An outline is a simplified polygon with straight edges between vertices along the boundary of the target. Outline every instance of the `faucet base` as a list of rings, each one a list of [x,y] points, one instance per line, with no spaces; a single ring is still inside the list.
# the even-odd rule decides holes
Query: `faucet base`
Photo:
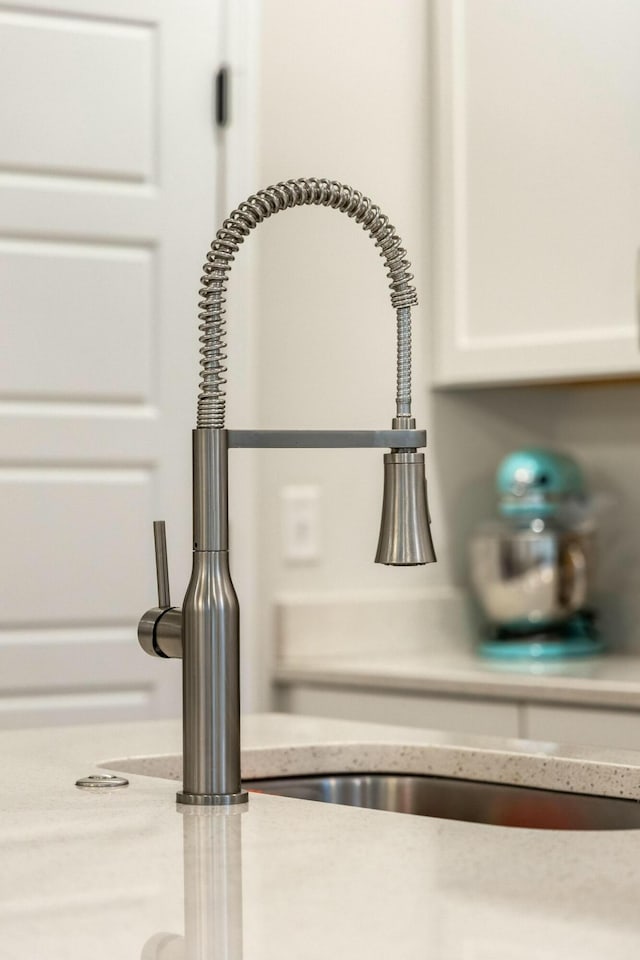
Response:
[[[177,792],[176,799],[178,803],[192,805],[215,806],[224,806],[244,803],[248,802],[248,795],[247,791],[241,790],[240,792],[232,794],[195,794],[183,792]]]

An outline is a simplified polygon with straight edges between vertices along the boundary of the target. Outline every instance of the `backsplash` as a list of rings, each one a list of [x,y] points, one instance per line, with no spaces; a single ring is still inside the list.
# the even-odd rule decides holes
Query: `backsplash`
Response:
[[[448,586],[423,590],[376,592],[357,591],[337,593],[281,595],[276,602],[276,658],[280,661],[287,658],[344,657],[363,655],[373,658],[390,654],[436,653],[469,646],[474,636],[468,604],[463,591]]]
[[[603,384],[459,391],[433,394],[433,461],[437,478],[446,537],[449,543],[448,560],[452,583],[467,585],[466,543],[475,524],[495,511],[494,472],[501,457],[516,447],[535,443],[573,454],[584,469],[596,512],[597,528],[596,601],[605,642],[614,650],[640,653],[640,414],[640,384],[631,383]]]
[[[597,523],[596,604],[603,635],[609,649],[640,654],[640,477],[640,397],[640,384],[559,386],[436,392],[431,395],[430,440],[430,472],[434,537],[440,562],[428,572],[437,585],[389,589],[371,589],[369,584],[354,582],[354,590],[339,591],[326,582],[313,587],[294,582],[277,592],[275,636],[276,658],[344,655],[424,652],[474,644],[478,637],[477,613],[468,595],[467,542],[475,525],[495,512],[494,473],[503,455],[522,445],[544,445],[573,454],[583,467],[594,503]]]

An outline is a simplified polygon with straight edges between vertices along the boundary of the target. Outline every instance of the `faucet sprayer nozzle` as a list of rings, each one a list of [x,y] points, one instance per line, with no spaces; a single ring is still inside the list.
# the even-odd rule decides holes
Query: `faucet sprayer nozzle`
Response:
[[[388,565],[408,566],[435,562],[436,556],[431,537],[424,462],[424,453],[393,451],[384,455],[384,488],[381,527],[375,562]]]

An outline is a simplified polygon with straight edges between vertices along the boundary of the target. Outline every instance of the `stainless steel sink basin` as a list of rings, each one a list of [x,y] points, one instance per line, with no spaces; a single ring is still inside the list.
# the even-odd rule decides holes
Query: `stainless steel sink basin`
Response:
[[[640,803],[633,800],[602,797],[455,779],[413,775],[376,774],[343,774],[246,781],[244,785],[249,790],[280,796],[410,814],[496,825],[544,829],[599,830],[640,828]]]

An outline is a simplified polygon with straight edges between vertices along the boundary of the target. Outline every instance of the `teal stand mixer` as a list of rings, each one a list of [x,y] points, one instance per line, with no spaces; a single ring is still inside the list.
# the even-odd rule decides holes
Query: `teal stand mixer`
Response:
[[[472,536],[469,547],[470,579],[487,628],[479,649],[482,655],[501,660],[537,660],[592,655],[602,651],[604,646],[598,633],[591,601],[593,581],[595,535],[582,470],[571,457],[548,450],[534,448],[512,452],[500,463],[497,473],[498,519],[482,524]]]

